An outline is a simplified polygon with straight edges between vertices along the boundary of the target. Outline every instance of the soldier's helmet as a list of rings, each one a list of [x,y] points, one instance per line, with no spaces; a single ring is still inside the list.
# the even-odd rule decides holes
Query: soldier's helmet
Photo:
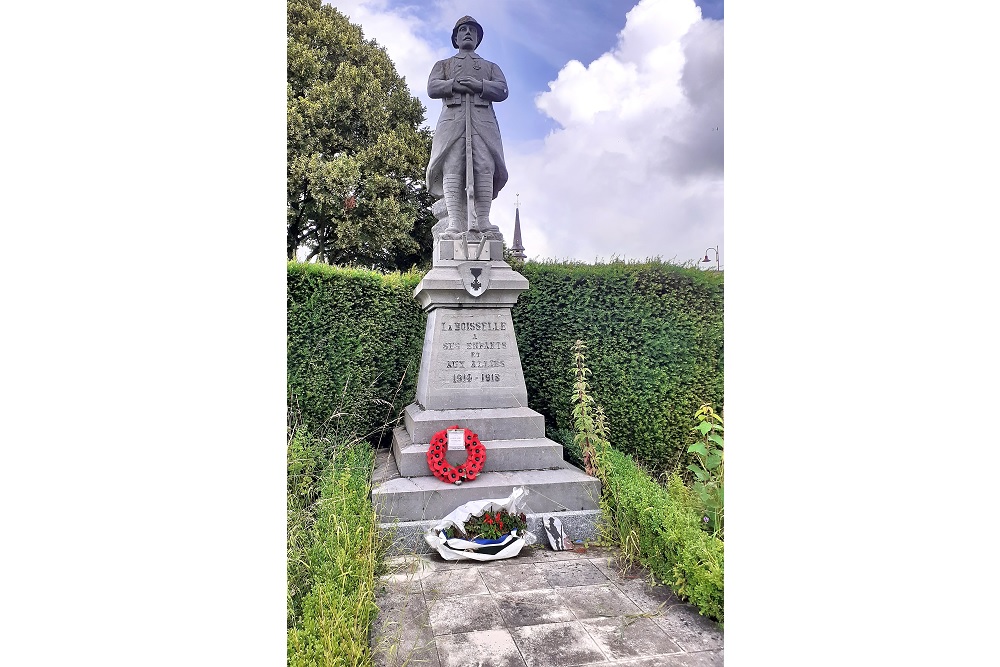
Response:
[[[464,24],[470,24],[474,25],[478,33],[477,46],[482,43],[484,31],[481,25],[472,16],[462,16],[456,23],[452,33],[452,41],[453,47],[458,48],[457,39],[457,31],[460,26]]]

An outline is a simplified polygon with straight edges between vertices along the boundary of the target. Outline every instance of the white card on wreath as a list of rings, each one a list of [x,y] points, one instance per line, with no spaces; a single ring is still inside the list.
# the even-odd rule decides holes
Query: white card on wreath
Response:
[[[449,451],[460,451],[464,450],[465,444],[465,434],[464,429],[449,429],[447,432],[447,445]]]

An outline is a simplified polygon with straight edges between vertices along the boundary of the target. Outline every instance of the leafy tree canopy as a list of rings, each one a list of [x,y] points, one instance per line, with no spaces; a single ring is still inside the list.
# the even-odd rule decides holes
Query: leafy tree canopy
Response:
[[[287,257],[293,260],[300,246],[308,249],[308,258],[332,264],[352,264],[384,270],[405,269],[430,258],[432,217],[428,209],[432,201],[423,181],[431,144],[430,131],[418,129],[426,112],[418,99],[410,95],[405,82],[386,53],[374,40],[365,40],[360,27],[349,22],[346,16],[320,0],[288,0],[287,103]]]

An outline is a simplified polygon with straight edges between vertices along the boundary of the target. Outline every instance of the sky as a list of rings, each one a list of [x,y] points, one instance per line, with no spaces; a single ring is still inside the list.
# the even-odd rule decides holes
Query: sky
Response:
[[[494,106],[503,139],[509,181],[492,205],[491,221],[500,227],[509,246],[513,242],[514,210],[519,205],[523,244],[530,259],[606,261],[614,257],[640,260],[653,257],[682,263],[711,258],[699,267],[716,267],[716,249],[724,267],[723,226],[723,2],[684,0],[529,1],[389,0],[337,0],[331,3],[385,48],[412,91],[428,109],[426,126],[434,128],[442,104],[426,96],[426,81],[434,62],[456,52],[450,43],[451,30],[459,17],[470,14],[485,28],[478,54],[502,67],[511,94],[507,100]]]

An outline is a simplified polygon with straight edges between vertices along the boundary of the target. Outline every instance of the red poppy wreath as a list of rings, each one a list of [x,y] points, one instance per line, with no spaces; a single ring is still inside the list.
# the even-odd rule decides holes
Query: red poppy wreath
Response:
[[[447,431],[460,429],[457,425],[438,432],[432,436],[426,455],[429,467],[434,476],[445,482],[460,484],[463,479],[471,481],[482,471],[486,458],[486,452],[477,435],[468,429],[464,429],[464,444],[468,454],[465,462],[453,467],[447,460],[448,442]]]

